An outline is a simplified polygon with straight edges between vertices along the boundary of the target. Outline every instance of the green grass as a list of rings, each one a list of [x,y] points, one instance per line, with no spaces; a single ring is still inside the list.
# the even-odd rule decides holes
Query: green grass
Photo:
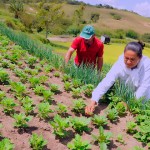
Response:
[[[104,48],[104,63],[109,63],[113,64],[116,60],[117,62],[118,57],[123,53],[124,49],[124,48],[126,44],[112,43],[107,45],[105,43]],[[53,43],[60,45],[62,45],[66,47],[67,48],[61,48],[57,47],[53,48],[53,51],[60,55],[64,57],[67,51],[71,44],[71,42],[54,42],[53,40]],[[150,48],[146,48],[148,47],[144,48],[143,54],[149,57],[150,57]],[[73,55],[74,58],[75,54],[75,52]]]

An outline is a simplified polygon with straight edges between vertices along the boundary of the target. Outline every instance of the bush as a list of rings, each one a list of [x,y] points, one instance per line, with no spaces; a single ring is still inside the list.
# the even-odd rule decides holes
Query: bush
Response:
[[[115,38],[120,39],[124,39],[125,37],[125,31],[122,29],[119,29],[115,30],[115,32],[113,36]]]
[[[118,14],[111,12],[110,14],[113,18],[113,19],[117,20],[121,20],[122,17]]]
[[[141,37],[144,42],[150,42],[150,33],[146,33],[141,36],[143,37]]]
[[[139,36],[138,33],[132,30],[128,30],[126,33],[126,37],[133,38],[134,39],[138,39]]]
[[[101,16],[97,13],[93,13],[92,12],[91,17],[92,22],[96,23],[99,19],[99,16]]]
[[[72,35],[77,36],[78,33],[80,33],[80,31],[79,27],[75,26],[70,26],[67,31],[69,34],[74,34]]]

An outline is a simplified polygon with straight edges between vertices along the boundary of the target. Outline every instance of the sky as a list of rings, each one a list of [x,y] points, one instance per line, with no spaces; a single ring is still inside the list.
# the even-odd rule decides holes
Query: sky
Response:
[[[122,9],[126,9],[130,11],[133,11],[141,15],[146,17],[150,17],[150,0],[77,0],[79,1],[83,1],[83,2],[95,5],[96,4],[107,4],[114,7],[115,8]]]

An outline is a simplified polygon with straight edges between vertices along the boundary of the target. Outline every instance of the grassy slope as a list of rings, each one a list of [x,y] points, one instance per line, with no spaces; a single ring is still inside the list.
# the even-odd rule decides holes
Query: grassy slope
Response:
[[[104,47],[104,62],[107,63],[114,63],[123,52],[125,45],[125,44],[112,43],[108,45],[105,44]],[[68,47],[68,48],[64,49],[66,48],[62,49],[64,48],[54,48],[54,52],[55,52],[59,54],[64,57],[71,43],[69,42],[58,42],[54,41],[56,42],[52,42],[59,45],[62,45]],[[150,57],[150,48],[144,48],[143,54],[149,57]],[[75,56],[75,52],[74,55],[72,56]]]
[[[118,10],[112,9],[98,8],[90,6],[86,6],[85,12],[84,15],[84,19],[88,21],[89,21],[91,13],[98,13],[100,14],[100,18],[98,22],[94,24],[93,24],[97,29],[102,30],[122,29],[128,30],[129,29],[135,30],[137,32],[141,34],[145,33],[150,32],[150,18],[146,18],[134,13],[128,12],[129,11]],[[66,4],[62,7],[64,7],[65,12],[68,17],[71,17],[73,13],[79,6],[69,5]],[[111,12],[115,13],[121,16],[122,18],[121,20],[117,20],[113,19],[111,15],[110,14]]]

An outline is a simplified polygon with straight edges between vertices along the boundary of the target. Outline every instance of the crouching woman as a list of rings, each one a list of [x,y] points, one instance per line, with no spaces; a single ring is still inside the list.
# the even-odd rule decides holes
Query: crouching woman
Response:
[[[137,99],[142,98],[140,97],[145,97],[146,101],[150,99],[150,59],[147,57],[142,55],[142,51],[144,48],[145,44],[144,44],[141,42],[131,42],[127,44],[124,50],[124,54],[120,56],[117,62],[115,63],[107,74],[106,76],[98,85],[94,90],[92,93],[92,97],[90,103],[86,106],[85,111],[86,114],[92,114],[99,100],[109,89],[115,82],[117,79],[121,80],[125,82],[125,84],[128,84],[132,86],[135,93],[134,94]]]

